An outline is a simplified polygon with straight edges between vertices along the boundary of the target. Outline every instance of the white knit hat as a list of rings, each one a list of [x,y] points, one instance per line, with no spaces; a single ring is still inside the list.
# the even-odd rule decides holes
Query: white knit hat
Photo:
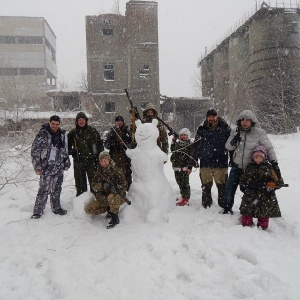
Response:
[[[189,140],[191,136],[191,133],[188,128],[182,128],[179,133],[179,137],[181,134],[186,134],[188,137]]]

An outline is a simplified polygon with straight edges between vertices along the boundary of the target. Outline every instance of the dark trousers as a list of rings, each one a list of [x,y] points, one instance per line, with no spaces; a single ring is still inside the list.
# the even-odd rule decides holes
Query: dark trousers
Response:
[[[243,169],[238,168],[233,166],[230,171],[226,186],[225,197],[224,209],[227,210],[231,210],[233,206],[234,202],[234,199],[237,188],[239,184],[239,181],[240,177],[243,173]]]
[[[75,186],[77,191],[76,196],[78,196],[87,191],[87,178],[90,185],[95,175],[97,168],[94,160],[86,160],[83,162],[78,162],[74,161],[74,172]],[[90,187],[91,192],[94,193],[93,189]]]
[[[39,188],[34,207],[33,213],[36,214],[42,215],[46,205],[48,196],[50,193],[50,200],[51,208],[53,211],[58,209],[61,208],[60,203],[60,196],[62,188],[63,178],[63,171],[61,171],[61,172],[55,175],[40,175]]]

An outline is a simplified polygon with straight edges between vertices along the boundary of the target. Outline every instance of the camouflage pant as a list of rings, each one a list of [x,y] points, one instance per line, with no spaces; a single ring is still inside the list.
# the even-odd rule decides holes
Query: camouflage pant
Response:
[[[60,196],[62,188],[63,178],[63,172],[62,172],[55,175],[40,175],[39,188],[35,203],[33,214],[43,214],[47,201],[48,196],[50,193],[50,200],[51,208],[53,211],[58,209],[61,207],[60,204]]]
[[[76,189],[77,191],[76,196],[78,196],[87,191],[87,178],[89,182],[90,185],[96,173],[96,166],[94,160],[90,159],[92,160],[86,160],[83,162],[78,162],[74,161],[74,176]],[[90,187],[92,193],[94,193],[94,191]]]
[[[88,214],[96,215],[104,213],[109,210],[114,213],[118,215],[119,209],[119,207],[125,202],[123,198],[121,196],[113,194],[105,195],[101,193],[96,193],[96,200],[92,200],[85,205],[85,212]]]
[[[190,191],[189,176],[187,172],[185,171],[175,171],[175,178],[180,190],[180,195],[181,193],[182,198],[186,198],[190,199]]]

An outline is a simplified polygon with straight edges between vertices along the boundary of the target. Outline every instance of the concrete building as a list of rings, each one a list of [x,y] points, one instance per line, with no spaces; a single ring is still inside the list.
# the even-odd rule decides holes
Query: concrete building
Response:
[[[221,113],[228,116],[234,122],[239,112],[244,109],[252,109],[256,114],[260,123],[268,132],[277,133],[294,132],[299,125],[300,105],[300,87],[299,83],[300,71],[300,10],[297,4],[293,6],[290,2],[283,7],[270,7],[264,1],[260,7],[252,11],[228,33],[210,49],[198,63],[201,68],[202,84],[202,92],[203,96],[211,97]]]
[[[56,88],[57,69],[56,64],[56,36],[45,19],[41,17],[16,17],[0,16],[0,80],[1,84],[0,93],[0,98],[5,98],[8,108],[31,107],[38,109],[47,109],[52,110],[51,103],[45,92],[50,89]]]
[[[124,89],[128,89],[132,100],[140,111],[149,102],[155,103],[159,112],[160,103],[159,76],[158,28],[158,23],[157,2],[153,1],[140,1],[132,0],[126,3],[126,11],[125,16],[117,14],[105,14],[97,16],[86,16],[87,68],[87,77],[89,90],[92,94],[97,107],[93,112],[93,117],[102,118],[106,124],[114,123],[114,116],[120,114],[124,116],[129,122],[129,104]]]

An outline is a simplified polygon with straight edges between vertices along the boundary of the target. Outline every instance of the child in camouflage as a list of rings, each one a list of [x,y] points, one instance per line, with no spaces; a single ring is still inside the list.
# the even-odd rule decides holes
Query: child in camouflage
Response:
[[[190,155],[192,150],[192,145],[190,137],[191,134],[188,128],[182,128],[179,133],[179,140],[174,136],[172,140],[171,147],[172,154],[171,157],[172,166],[174,171],[176,181],[179,187],[182,199],[176,203],[176,206],[182,206],[189,205],[190,193],[189,175],[191,171],[188,167],[190,159]]]

